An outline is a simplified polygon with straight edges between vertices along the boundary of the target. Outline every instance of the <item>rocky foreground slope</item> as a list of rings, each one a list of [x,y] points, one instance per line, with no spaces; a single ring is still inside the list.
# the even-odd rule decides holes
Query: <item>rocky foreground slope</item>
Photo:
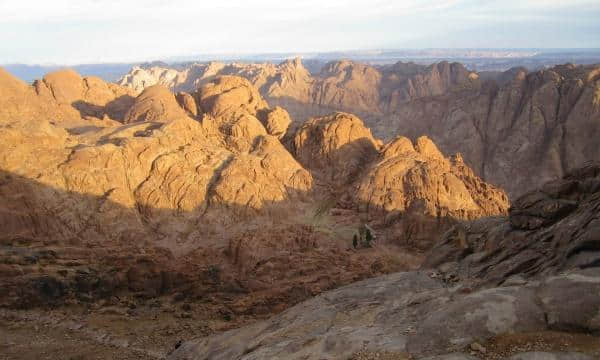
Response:
[[[158,83],[164,84],[178,91],[189,91],[219,75],[233,74],[247,78],[270,103],[284,106],[300,124],[311,116],[327,114],[333,110],[357,113],[378,137],[388,141],[399,135],[406,136],[413,140],[422,135],[428,136],[446,153],[461,153],[469,166],[482,178],[505,189],[513,197],[554,178],[561,177],[571,168],[579,166],[588,159],[600,159],[595,140],[600,134],[600,67],[564,65],[529,73],[525,69],[515,68],[501,74],[475,73],[458,63],[442,62],[426,66],[409,63],[400,63],[375,67],[345,60],[329,63],[317,74],[312,75],[303,67],[299,58],[279,64],[195,64],[180,72],[167,68],[134,69],[121,80],[120,84],[139,92],[148,85]],[[529,176],[530,172],[537,173],[535,177]]]
[[[398,273],[367,280],[324,293],[265,321],[217,335],[183,343],[168,359],[326,359],[363,358],[455,360],[496,359],[569,359],[588,360],[600,358],[600,249],[600,164],[591,164],[520,198],[511,209],[509,216],[464,223],[449,231],[427,255],[423,270]],[[519,347],[519,339],[539,339],[525,347]],[[503,342],[518,344],[511,347],[502,346]]]

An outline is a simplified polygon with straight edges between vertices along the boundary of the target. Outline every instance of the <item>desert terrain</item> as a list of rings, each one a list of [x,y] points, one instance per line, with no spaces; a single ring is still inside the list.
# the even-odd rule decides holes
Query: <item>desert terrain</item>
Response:
[[[28,84],[0,68],[0,284],[0,359],[481,359],[600,359],[600,148],[600,65],[563,64],[540,70],[470,71],[462,63],[442,61],[427,65],[409,62],[375,65],[349,60],[327,61],[316,73],[297,58],[277,63],[199,62],[176,68],[155,65],[135,66],[115,83],[62,68]]]

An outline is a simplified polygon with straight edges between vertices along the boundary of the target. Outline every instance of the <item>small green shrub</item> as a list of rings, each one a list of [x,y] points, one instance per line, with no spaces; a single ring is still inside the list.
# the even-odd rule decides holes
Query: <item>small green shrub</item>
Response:
[[[373,239],[373,237],[370,230],[368,229],[366,229],[365,239],[366,245],[367,247],[371,247],[371,243]]]

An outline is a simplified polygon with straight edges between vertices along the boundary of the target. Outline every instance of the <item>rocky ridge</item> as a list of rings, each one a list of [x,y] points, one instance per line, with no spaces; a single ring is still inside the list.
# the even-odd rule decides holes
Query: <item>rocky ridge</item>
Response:
[[[561,177],[572,167],[579,166],[586,160],[600,158],[593,140],[598,134],[599,103],[598,78],[600,71],[597,66],[575,66],[569,64],[529,73],[524,68],[516,68],[494,76],[469,71],[459,63],[441,62],[427,66],[401,62],[377,67],[344,60],[327,64],[319,74],[310,75],[298,59],[278,64],[197,64],[183,71],[189,73],[194,69],[198,83],[205,82],[218,74],[234,74],[247,78],[270,103],[283,106],[290,112],[296,127],[310,117],[325,115],[335,110],[355,113],[364,119],[375,135],[388,141],[400,134],[413,140],[422,135],[430,137],[444,153],[461,153],[466,163],[483,179],[505,189],[513,197],[554,178]],[[164,76],[154,80],[182,90],[191,90],[190,82],[175,82]],[[130,75],[121,80],[120,85],[137,88]],[[528,176],[530,170],[538,174],[535,178]]]
[[[333,207],[358,211],[364,221],[382,228],[381,232],[386,241],[413,248],[428,249],[440,232],[444,232],[456,221],[506,213],[509,205],[508,198],[504,191],[482,181],[464,163],[459,153],[451,159],[445,157],[428,137],[419,137],[414,146],[408,138],[400,137],[384,145],[373,137],[360,119],[348,113],[335,113],[328,116],[313,118],[301,126],[296,133],[294,143],[296,158],[310,171],[318,183],[326,188]]]
[[[226,227],[233,225],[238,218],[256,211],[267,212],[269,207],[287,201],[290,213],[304,205],[301,199],[311,188],[311,177],[275,138],[270,138],[263,127],[259,139],[244,132],[220,133],[218,122],[208,117],[201,121],[190,118],[177,104],[173,95],[159,86],[145,90],[135,101],[123,121],[131,124],[81,129],[65,128],[42,118],[18,123],[8,117],[0,130],[0,135],[7,146],[1,157],[2,177],[1,193],[6,202],[2,204],[3,245],[7,246],[5,275],[12,274],[11,285],[3,287],[3,304],[29,306],[22,300],[27,297],[32,305],[60,299],[74,290],[77,295],[77,267],[84,265],[105,269],[115,265],[119,270],[109,282],[110,274],[92,275],[91,292],[96,296],[106,296],[120,287],[155,295],[181,284],[182,270],[172,267],[172,258],[199,247],[209,248],[220,241]],[[33,273],[25,272],[19,264],[23,252],[33,254],[33,264],[48,263],[48,269],[41,268]],[[106,249],[121,249],[123,254],[145,253],[144,260],[107,256]],[[230,145],[234,139],[253,144],[252,149],[242,152]],[[159,273],[172,278],[155,281],[145,277]],[[79,258],[73,269],[68,264],[71,257]],[[244,115],[243,101],[234,112]],[[52,254],[38,259],[39,251]],[[90,249],[74,251],[69,245]],[[31,291],[36,294],[22,295],[19,291]],[[212,238],[202,239],[209,233],[216,234]],[[235,99],[216,101],[224,104]],[[263,126],[256,119],[256,127]],[[41,246],[46,250],[32,250]]]

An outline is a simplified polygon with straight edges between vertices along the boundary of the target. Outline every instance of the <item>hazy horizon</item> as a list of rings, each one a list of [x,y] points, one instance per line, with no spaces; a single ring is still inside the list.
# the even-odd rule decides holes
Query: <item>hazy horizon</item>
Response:
[[[576,0],[568,2],[556,0],[510,0],[500,3],[492,1],[458,0],[396,1],[376,0],[367,5],[355,0],[305,1],[301,3],[282,3],[272,0],[261,0],[249,3],[239,0],[228,0],[211,3],[200,3],[189,0],[170,1],[154,0],[117,1],[113,0],[59,0],[50,2],[29,0],[0,0],[0,39],[3,45],[0,51],[0,64],[66,64],[121,63],[158,60],[198,55],[237,54],[309,53],[340,51],[366,51],[387,49],[600,49],[600,21],[600,2],[593,0]]]
[[[249,61],[255,59],[266,61],[270,59],[285,59],[299,57],[304,60],[315,59],[342,59],[345,55],[349,59],[359,56],[375,56],[387,52],[425,52],[444,51],[448,53],[435,55],[428,54],[420,56],[413,55],[401,57],[407,61],[414,59],[432,59],[432,63],[444,59],[453,60],[451,59],[486,58],[478,54],[466,56],[449,55],[449,52],[471,51],[476,52],[516,52],[520,52],[517,57],[533,57],[532,51],[537,55],[557,54],[575,51],[583,54],[589,52],[600,56],[600,47],[597,48],[425,48],[371,49],[345,49],[327,52],[327,51],[254,52],[237,52],[203,53],[171,56],[159,58],[148,58],[117,61],[77,62],[0,62],[0,66],[7,65],[18,65],[50,67],[54,66],[97,65],[139,64],[143,63],[162,62],[177,63],[195,61]],[[501,53],[496,58],[505,58]]]

